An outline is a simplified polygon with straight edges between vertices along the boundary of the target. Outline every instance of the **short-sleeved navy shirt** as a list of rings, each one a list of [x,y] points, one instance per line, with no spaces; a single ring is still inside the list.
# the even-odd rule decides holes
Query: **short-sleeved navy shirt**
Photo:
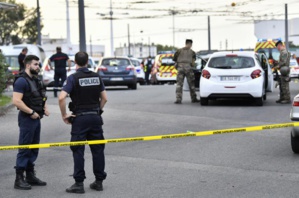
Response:
[[[65,70],[67,66],[67,60],[69,59],[68,55],[61,52],[59,52],[55,54],[50,57],[50,61],[53,62],[54,62],[55,66],[55,71],[56,69],[60,70],[64,69]]]
[[[19,77],[15,82],[13,87],[13,91],[16,92],[24,94],[26,92],[30,91],[30,87],[27,81],[24,77]]]
[[[62,90],[68,93],[69,94],[71,93],[75,86],[75,80],[73,75],[71,75],[67,78],[66,83],[63,87]],[[105,87],[101,78],[100,79],[100,92],[104,91],[105,89]],[[80,68],[76,71],[81,71],[85,73],[90,72],[88,69],[89,68],[83,67],[85,68]]]

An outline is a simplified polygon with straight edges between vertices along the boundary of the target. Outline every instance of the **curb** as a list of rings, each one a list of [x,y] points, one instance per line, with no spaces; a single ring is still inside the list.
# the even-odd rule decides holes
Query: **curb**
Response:
[[[15,106],[11,103],[13,102],[10,103],[2,107],[0,107],[0,117],[5,115],[10,109],[14,107]]]

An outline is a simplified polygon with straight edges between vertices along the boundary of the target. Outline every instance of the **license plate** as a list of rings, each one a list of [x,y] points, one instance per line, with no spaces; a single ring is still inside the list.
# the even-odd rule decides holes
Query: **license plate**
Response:
[[[221,77],[221,81],[240,81],[240,77],[227,76],[225,77]]]
[[[171,73],[163,73],[163,77],[170,77]]]
[[[123,81],[123,78],[122,77],[118,77],[116,78],[112,78],[109,80],[114,81]]]

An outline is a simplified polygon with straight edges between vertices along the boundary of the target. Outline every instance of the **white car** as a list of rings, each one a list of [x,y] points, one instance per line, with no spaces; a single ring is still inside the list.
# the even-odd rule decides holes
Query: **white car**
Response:
[[[145,85],[145,75],[142,65],[141,67],[141,63],[139,59],[134,58],[130,58],[131,61],[135,68],[137,75],[137,82],[141,85]]]
[[[40,74],[42,75],[43,82],[45,86],[49,89],[49,88],[54,86],[54,70],[52,70],[51,71],[49,64],[48,66],[48,61],[50,57],[47,57],[44,61],[41,70]],[[71,69],[72,70],[68,71],[68,65],[67,68],[67,76],[68,76],[76,72],[77,69],[74,60],[74,56],[69,56],[69,57],[71,61]],[[88,64],[87,66],[90,71],[95,71],[96,66],[92,58],[90,56],[89,58]],[[55,66],[54,62],[51,62],[51,67],[52,65],[53,69],[55,68]],[[60,86],[62,86],[61,83],[60,81]]]
[[[294,153],[299,154],[299,127],[293,127],[291,131],[291,144],[292,150]],[[295,96],[293,100],[292,108],[290,113],[290,117],[292,121],[294,121],[298,122],[299,120],[299,94]]]
[[[252,52],[239,51],[241,52],[217,52],[212,55],[202,73],[200,84],[200,97],[201,105],[208,105],[209,99],[226,98],[253,98],[258,106],[263,106],[263,100],[266,100],[266,92],[268,91],[273,92],[273,75],[269,64],[267,58],[264,54],[256,54]]]
[[[293,78],[298,78],[299,76],[299,67],[298,63],[296,59],[291,59],[290,62],[290,77]]]
[[[42,77],[43,82],[45,86],[46,86],[48,90],[49,88],[54,86],[54,71],[55,70],[51,70],[49,65],[48,62],[48,61],[50,57],[47,57],[44,61],[41,69],[40,74]],[[72,71],[68,71],[68,67],[66,68],[67,70],[67,76],[68,76],[76,72],[76,66],[74,62],[75,61],[72,61],[71,70]],[[52,65],[53,69],[55,68],[55,66],[54,62],[51,62],[51,67]],[[60,86],[62,86],[61,83],[60,81]]]

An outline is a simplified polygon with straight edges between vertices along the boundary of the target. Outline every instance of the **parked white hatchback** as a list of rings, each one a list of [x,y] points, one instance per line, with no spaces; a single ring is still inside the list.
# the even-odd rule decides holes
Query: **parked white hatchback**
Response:
[[[202,72],[202,76],[200,82],[200,95],[201,105],[208,105],[210,99],[225,98],[251,98],[255,100],[257,106],[263,106],[263,100],[266,100],[266,92],[268,91],[273,92],[273,75],[269,64],[267,58],[264,54],[256,54],[253,52],[245,52],[241,51],[239,52],[218,52],[213,54],[210,58],[206,66]]]

